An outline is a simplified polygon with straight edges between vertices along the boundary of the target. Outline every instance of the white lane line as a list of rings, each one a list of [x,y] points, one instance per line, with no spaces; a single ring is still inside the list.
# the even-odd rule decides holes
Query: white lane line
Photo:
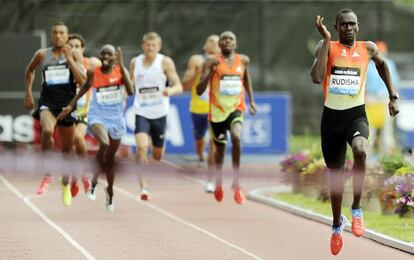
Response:
[[[152,209],[163,215],[168,217],[177,222],[193,229],[202,233],[212,238],[217,240],[222,243],[247,255],[257,260],[263,260],[263,258],[259,257],[248,251],[210,232],[202,228],[182,219],[163,209],[150,202],[142,202],[137,200],[135,195],[121,188],[114,186],[114,189],[126,197],[131,199],[142,205],[143,205]],[[104,180],[103,182],[107,183]]]
[[[86,258],[86,259],[95,260],[95,257],[90,254],[90,253],[71,237],[67,232],[56,224],[50,219],[36,206],[30,201],[31,195],[25,196],[15,187],[4,177],[0,174],[0,179],[9,190],[10,190],[20,199],[31,209],[42,219],[49,225],[53,228],[60,234],[74,247],[83,254]]]

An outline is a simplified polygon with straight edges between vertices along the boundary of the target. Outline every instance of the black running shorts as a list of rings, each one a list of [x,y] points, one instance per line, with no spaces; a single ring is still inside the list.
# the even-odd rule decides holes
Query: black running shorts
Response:
[[[346,156],[347,144],[351,145],[354,137],[361,136],[368,139],[369,135],[369,126],[365,110],[365,105],[361,105],[356,107],[344,110],[336,110],[324,107],[321,123],[321,142],[323,155],[328,168],[333,169],[338,169],[344,166]]]

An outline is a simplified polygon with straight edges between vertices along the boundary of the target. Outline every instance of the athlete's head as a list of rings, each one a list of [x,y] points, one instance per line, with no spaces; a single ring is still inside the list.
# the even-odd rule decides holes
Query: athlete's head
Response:
[[[335,28],[337,31],[339,36],[339,40],[340,42],[348,45],[352,45],[355,40],[357,35],[359,31],[359,24],[357,19],[357,15],[350,9],[342,9],[337,13],[335,21]]]
[[[107,69],[111,67],[112,67],[115,62],[116,56],[116,52],[114,46],[109,44],[105,44],[101,49],[100,54],[99,60],[100,59],[102,64],[102,68]]]
[[[51,31],[51,35],[52,45],[59,48],[64,46],[66,43],[68,39],[68,27],[62,22],[56,22],[56,23],[52,25]]]
[[[72,48],[73,49],[80,52],[83,55],[85,48],[85,39],[79,34],[69,34],[68,38],[68,42],[67,42]]]
[[[236,50],[237,46],[237,41],[236,37],[234,33],[230,31],[225,31],[220,35],[219,42],[219,46],[223,54],[229,54]]]
[[[145,56],[146,56],[150,58],[155,58],[155,57],[159,52],[161,50],[162,42],[161,38],[159,34],[155,32],[149,32],[143,35],[141,47],[144,52]]]
[[[220,53],[220,49],[218,43],[220,37],[218,35],[212,34],[214,35],[211,35],[207,38],[203,47],[203,49],[206,53],[211,55],[215,54]]]

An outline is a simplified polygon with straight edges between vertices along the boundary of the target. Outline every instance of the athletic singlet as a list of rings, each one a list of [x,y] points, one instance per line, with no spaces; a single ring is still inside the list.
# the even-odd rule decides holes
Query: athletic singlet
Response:
[[[68,104],[73,98],[76,94],[76,83],[73,76],[66,58],[63,54],[57,58],[53,56],[52,47],[46,49],[46,53],[43,61],[41,65],[42,73],[43,77],[43,81],[39,105],[44,105],[51,108],[60,109]]]
[[[362,41],[357,41],[350,49],[337,41],[332,41],[330,45],[327,68],[323,84],[324,99],[325,99],[324,105],[329,108],[337,110],[343,110],[363,105],[365,101],[365,80],[367,67],[370,59],[367,51],[366,42]]]
[[[78,101],[77,103],[77,107],[76,112],[77,116],[86,115],[88,115],[87,114],[89,110],[91,96],[92,92],[91,89],[83,95]],[[87,70],[91,67],[87,58],[83,57],[83,58],[82,62],[85,69]],[[78,87],[82,87],[83,86],[78,86]],[[79,90],[79,88],[78,88],[77,93]]]
[[[203,94],[199,97],[196,92],[197,86],[201,78],[201,73],[199,73],[196,77],[194,81],[193,85],[191,89],[190,111],[191,112],[197,114],[207,114],[209,111],[209,96],[208,98],[209,92],[209,84]],[[206,56],[202,55],[203,59],[204,63],[205,57]]]
[[[101,72],[101,67],[96,67],[94,71],[94,78],[92,88],[92,97],[90,109],[89,114],[99,115],[99,117],[111,120],[115,120],[116,118],[123,117],[123,100],[124,84],[120,66],[117,64],[109,74],[105,74]]]
[[[163,70],[162,63],[164,55],[158,53],[152,64],[148,67],[143,66],[144,55],[140,55],[136,58],[134,71],[135,87],[134,110],[137,115],[150,119],[156,119],[167,115],[169,108],[169,97],[163,96],[162,91],[166,88],[167,78]]]
[[[210,101],[209,120],[212,122],[220,122],[225,121],[230,114],[236,110],[243,112],[245,109],[244,91],[243,78],[244,80],[245,67],[240,58],[240,55],[236,54],[234,56],[234,62],[232,66],[229,66],[224,60],[223,56],[220,55],[216,56],[218,63],[215,71],[210,81],[210,91],[209,95]]]

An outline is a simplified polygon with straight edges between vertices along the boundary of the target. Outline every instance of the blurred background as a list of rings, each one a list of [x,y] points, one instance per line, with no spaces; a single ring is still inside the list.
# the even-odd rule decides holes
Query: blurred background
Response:
[[[314,21],[317,14],[325,16],[325,23],[336,39],[333,25],[336,12],[345,7],[355,10],[360,23],[359,40],[384,41],[388,44],[389,56],[395,61],[401,80],[398,84],[409,88],[414,80],[414,31],[412,25],[414,18],[414,1],[412,0],[314,1],[305,0],[219,1],[202,0],[198,1],[159,1],[155,0],[139,1],[118,0],[72,1],[44,1],[40,0],[20,1],[2,1],[0,12],[0,36],[1,42],[0,63],[0,115],[11,114],[14,127],[31,123],[25,118],[16,123],[16,115],[27,114],[22,105],[24,69],[37,48],[50,45],[50,26],[57,21],[63,21],[68,25],[70,32],[77,32],[86,38],[86,56],[97,56],[100,48],[103,44],[109,43],[122,46],[126,62],[141,52],[140,45],[142,35],[149,31],[157,31],[163,38],[163,53],[172,57],[176,63],[178,72],[181,78],[185,70],[188,58],[193,54],[202,53],[202,45],[209,34],[219,34],[226,30],[232,30],[238,36],[238,51],[251,56],[251,73],[255,91],[279,91],[289,96],[286,124],[286,135],[318,135],[323,101],[321,87],[312,83],[309,74],[313,59],[313,51],[320,37],[314,25]],[[40,91],[40,77],[37,73],[34,91]],[[23,136],[17,132],[18,138]]]

